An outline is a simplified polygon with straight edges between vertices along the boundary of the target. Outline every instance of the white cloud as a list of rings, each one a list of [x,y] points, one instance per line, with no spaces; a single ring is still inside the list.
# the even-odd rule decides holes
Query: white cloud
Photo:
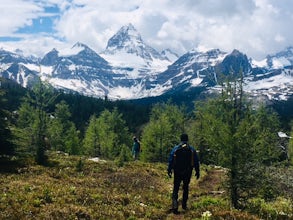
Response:
[[[159,50],[170,48],[176,52],[182,54],[194,48],[219,48],[225,51],[229,52],[236,48],[254,58],[261,59],[267,55],[281,50],[288,46],[293,45],[292,31],[293,11],[293,1],[289,0],[220,0],[159,0],[110,0],[104,1],[82,0],[31,0],[27,1],[17,0],[4,0],[0,7],[0,23],[1,27],[0,36],[5,37],[19,37],[24,40],[17,42],[0,42],[0,46],[14,44],[30,51],[39,50],[38,54],[45,53],[55,47],[59,47],[65,42],[65,46],[72,45],[79,40],[99,52],[105,49],[108,40],[121,26],[131,23],[136,27],[148,44]],[[41,19],[45,16],[52,16],[55,33],[48,33],[39,35],[33,34],[19,35],[16,30],[33,24],[33,19]],[[45,11],[49,7],[59,8],[59,15]],[[26,46],[37,46],[33,49]]]
[[[0,36],[10,35],[14,32],[19,28],[31,24],[33,18],[36,18],[38,13],[42,12],[43,9],[37,5],[32,2],[30,2],[19,0],[10,0],[5,3],[1,2],[0,7],[1,14],[0,15]]]

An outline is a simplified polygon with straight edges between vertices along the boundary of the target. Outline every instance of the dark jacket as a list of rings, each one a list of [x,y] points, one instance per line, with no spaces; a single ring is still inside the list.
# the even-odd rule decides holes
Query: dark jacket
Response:
[[[138,141],[134,141],[132,149],[132,153],[135,154],[141,153],[140,152],[140,143]]]
[[[170,153],[168,161],[168,172],[171,172],[174,168],[174,156],[177,150],[184,144],[186,144],[188,148],[192,151],[193,159],[192,163],[190,164],[191,168],[194,168],[197,176],[199,177],[200,171],[200,166],[198,156],[196,150],[195,151],[194,147],[188,145],[187,142],[180,142],[182,143],[174,147]]]

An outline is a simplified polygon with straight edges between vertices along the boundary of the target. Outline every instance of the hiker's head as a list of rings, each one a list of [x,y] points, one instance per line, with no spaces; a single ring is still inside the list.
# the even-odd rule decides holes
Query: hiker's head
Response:
[[[181,134],[180,139],[182,142],[187,142],[188,140],[188,135],[184,133],[185,134]]]
[[[133,138],[134,141],[137,141],[137,137],[135,135]]]

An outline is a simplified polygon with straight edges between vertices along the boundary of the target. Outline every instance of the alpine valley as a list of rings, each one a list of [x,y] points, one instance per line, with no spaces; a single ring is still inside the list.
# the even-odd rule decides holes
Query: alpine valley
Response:
[[[104,51],[98,53],[84,44],[79,42],[66,50],[60,51],[53,49],[41,58],[24,56],[21,51],[8,51],[0,48],[0,76],[15,81],[25,87],[30,87],[40,79],[51,84],[56,88],[68,91],[73,91],[87,96],[100,97],[107,97],[114,100],[119,99],[135,99],[160,96],[164,94],[173,94],[177,92],[189,91],[195,88],[200,88],[204,91],[215,91],[219,87],[219,83],[223,76],[243,74],[245,83],[244,90],[252,97],[264,100],[287,100],[293,93],[293,47],[289,47],[282,51],[273,55],[269,55],[262,61],[256,61],[236,49],[230,53],[215,49],[204,51],[191,50],[180,57],[169,49],[159,52],[144,42],[140,34],[131,23],[120,29],[114,36],[110,38]]]

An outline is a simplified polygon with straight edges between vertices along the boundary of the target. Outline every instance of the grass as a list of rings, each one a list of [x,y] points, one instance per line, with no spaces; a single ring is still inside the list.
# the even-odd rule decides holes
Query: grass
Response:
[[[180,215],[175,215],[169,211],[171,203],[172,181],[166,174],[166,164],[156,163],[147,163],[136,161],[125,163],[123,167],[118,167],[115,162],[108,161],[94,162],[81,157],[68,156],[51,152],[50,159],[50,165],[46,167],[33,164],[25,166],[16,166],[10,169],[2,169],[0,175],[0,219],[107,219],[260,219],[252,214],[231,209],[225,191],[222,184],[225,179],[225,173],[224,169],[202,166],[201,179],[197,181],[193,176],[190,186],[190,197],[188,201],[189,210],[185,211],[181,210]]]

